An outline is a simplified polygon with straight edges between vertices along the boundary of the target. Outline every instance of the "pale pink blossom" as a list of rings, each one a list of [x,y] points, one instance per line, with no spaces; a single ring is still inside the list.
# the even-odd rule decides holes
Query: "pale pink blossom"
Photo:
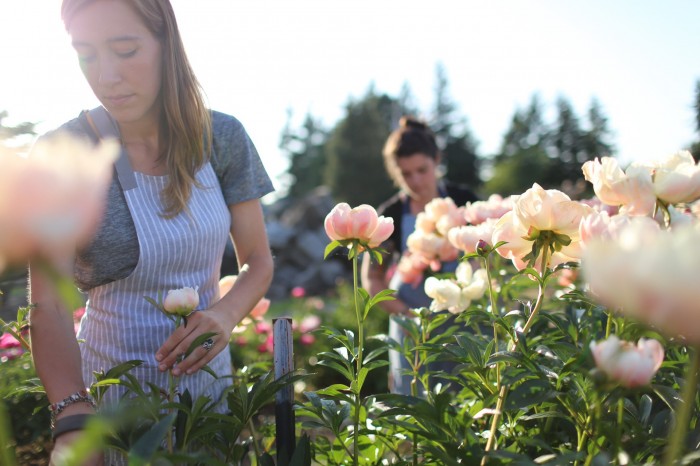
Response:
[[[306,315],[301,321],[299,325],[299,331],[302,333],[307,333],[317,329],[321,323],[321,319],[316,315]]]
[[[591,291],[602,304],[651,325],[668,336],[683,338],[695,344],[700,343],[700,326],[694,324],[700,314],[700,244],[700,232],[697,225],[681,225],[671,230],[649,227],[648,222],[635,221],[624,227],[613,237],[587,243],[582,262],[582,271]]]
[[[667,204],[688,203],[697,200],[700,196],[700,168],[689,151],[685,150],[677,152],[651,164],[646,166],[650,168],[652,175],[655,196]]]
[[[429,264],[433,270],[439,270],[442,262],[455,260],[458,256],[458,250],[444,237],[435,233],[426,233],[420,230],[416,230],[407,237],[407,248],[413,254],[418,254],[424,262]]]
[[[36,259],[46,260],[63,271],[70,263],[76,247],[84,246],[91,240],[103,213],[105,197],[112,177],[112,164],[118,154],[119,148],[117,143],[111,140],[94,147],[86,141],[62,134],[41,138],[26,157],[9,148],[0,146],[0,249],[0,271],[7,263],[21,263]]]
[[[311,334],[305,333],[307,334],[303,334],[299,337],[299,341],[302,345],[306,346],[309,346],[313,344],[316,340],[315,336]]]
[[[492,238],[497,219],[492,218],[488,218],[477,225],[468,225],[452,228],[448,233],[447,237],[451,245],[467,254],[475,253],[478,242],[482,240],[491,245]]]
[[[464,216],[466,221],[473,225],[478,225],[488,219],[498,219],[513,208],[513,196],[505,198],[497,194],[492,194],[486,201],[476,201],[467,204],[464,209]]]
[[[395,271],[400,274],[402,283],[409,284],[415,288],[423,281],[424,273],[428,265],[418,254],[413,254],[409,251],[406,251],[401,257]]]
[[[624,172],[620,167],[617,160],[611,157],[604,157],[600,160],[588,161],[583,164],[582,169],[585,179],[593,184],[594,192],[603,203],[615,206],[623,206],[625,212],[630,215],[650,215],[653,210],[656,202],[650,169],[632,165]]]
[[[394,229],[393,219],[379,216],[374,208],[365,204],[352,208],[346,203],[341,203],[336,205],[326,217],[324,223],[325,231],[331,240],[346,242],[356,240],[370,248],[375,248],[388,239]]]
[[[591,342],[590,347],[597,367],[612,380],[627,388],[634,388],[649,385],[651,380],[662,364],[664,357],[664,348],[657,340],[641,338],[636,345],[632,342],[622,341],[613,335],[606,340],[597,343]]]
[[[447,197],[442,198],[438,197],[433,199],[425,205],[424,210],[427,217],[437,223],[440,218],[451,213],[459,210],[455,203],[451,198]]]
[[[533,240],[529,239],[533,231],[550,231],[560,235],[567,235],[571,241],[569,245],[562,245],[560,250],[553,252],[549,257],[547,266],[551,267],[566,262],[574,261],[580,258],[581,251],[579,227],[581,219],[594,211],[591,207],[576,201],[572,201],[566,194],[557,190],[545,190],[535,182],[534,186],[515,199],[513,210],[503,215],[495,225],[491,241],[493,245],[503,241],[507,243],[498,248],[497,252],[502,256],[511,260],[516,267],[520,270],[527,266],[527,261],[523,258],[532,251]],[[541,255],[535,263],[535,267],[541,267]]]
[[[621,231],[631,224],[637,224],[642,228],[646,228],[656,232],[660,228],[659,224],[650,217],[632,217],[621,214],[610,216],[604,211],[592,213],[583,218],[580,224],[579,229],[581,243],[584,248],[588,242],[598,239],[604,240],[613,238],[617,238]]]
[[[179,289],[169,290],[163,302],[163,309],[168,313],[182,316],[186,316],[195,310],[199,303],[199,296],[196,288],[184,287]]]
[[[419,230],[425,233],[434,233],[436,229],[435,219],[434,219],[429,216],[424,212],[419,212],[416,216],[415,226],[415,230]]]
[[[443,236],[447,236],[448,232],[452,229],[465,225],[466,221],[464,217],[464,213],[463,208],[457,208],[452,210],[451,210],[442,216],[436,221],[435,228],[439,234]]]

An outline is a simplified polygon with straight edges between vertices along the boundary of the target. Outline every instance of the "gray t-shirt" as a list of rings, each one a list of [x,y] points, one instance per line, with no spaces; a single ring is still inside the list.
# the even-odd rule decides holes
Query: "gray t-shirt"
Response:
[[[139,245],[135,227],[129,209],[115,173],[108,191],[104,216],[91,244],[79,251],[75,263],[75,280],[78,287],[83,291],[127,277],[134,270],[139,258]],[[264,168],[257,151],[242,125],[235,117],[212,110],[213,152],[210,161],[220,183],[224,199],[228,205],[259,198],[274,190],[272,183]],[[57,131],[63,130],[84,136],[88,136],[80,120],[76,118],[62,125]]]

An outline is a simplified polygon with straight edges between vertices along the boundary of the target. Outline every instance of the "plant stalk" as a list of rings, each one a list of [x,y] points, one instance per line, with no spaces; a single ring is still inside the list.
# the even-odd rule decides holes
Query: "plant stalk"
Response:
[[[354,425],[353,436],[353,462],[354,466],[358,466],[359,456],[359,430],[361,407],[361,400],[359,382],[359,378],[362,367],[364,338],[363,325],[363,309],[360,309],[358,299],[358,291],[359,287],[358,280],[358,254],[354,254],[352,259],[353,273],[353,285],[355,305],[358,329],[357,354],[355,378],[354,383],[356,387],[355,400]]]
[[[672,466],[682,453],[689,422],[690,414],[694,408],[698,381],[698,372],[700,369],[700,350],[695,347],[690,349],[691,353],[691,358],[690,363],[687,368],[684,385],[682,391],[680,409],[676,411],[677,415],[675,421],[674,426],[664,457],[663,466]]]
[[[549,244],[545,243],[543,247],[538,295],[536,303],[525,325],[520,332],[525,336],[534,323],[535,318],[539,311],[544,301],[544,284],[542,280],[547,269],[548,260]],[[506,395],[508,390],[506,386],[502,386],[500,390],[495,412],[492,420],[489,437],[484,451],[488,452],[496,447],[496,435]],[[514,351],[517,347],[517,335],[511,343],[510,351]],[[482,460],[481,465],[486,464],[487,458],[486,455]]]

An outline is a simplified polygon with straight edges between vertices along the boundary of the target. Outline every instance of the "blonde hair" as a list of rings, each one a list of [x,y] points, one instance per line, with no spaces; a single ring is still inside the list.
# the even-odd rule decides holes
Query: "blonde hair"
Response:
[[[163,52],[161,94],[162,110],[160,120],[160,140],[165,141],[159,155],[165,162],[170,179],[161,193],[161,198],[165,208],[164,217],[171,218],[186,210],[193,186],[198,185],[195,176],[196,172],[207,162],[211,152],[212,140],[211,114],[205,103],[203,92],[186,55],[173,9],[169,0],[120,0],[130,6],[142,19],[147,28],[159,39]],[[96,0],[63,0],[61,8],[61,16],[67,31],[70,32],[71,21],[76,12]]]

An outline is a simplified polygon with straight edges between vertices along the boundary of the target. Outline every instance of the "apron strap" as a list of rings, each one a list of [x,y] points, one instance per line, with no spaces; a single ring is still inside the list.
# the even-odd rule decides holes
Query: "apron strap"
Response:
[[[121,139],[118,127],[104,107],[100,106],[90,110],[82,112],[98,139],[107,138]],[[114,163],[120,185],[124,192],[137,187],[136,179],[130,164],[126,150],[122,144],[118,159]]]

